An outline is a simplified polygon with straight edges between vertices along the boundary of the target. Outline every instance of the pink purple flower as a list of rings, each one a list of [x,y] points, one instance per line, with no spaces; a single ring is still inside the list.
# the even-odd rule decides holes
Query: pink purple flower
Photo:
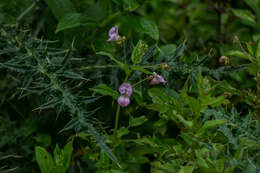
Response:
[[[118,26],[116,26],[112,27],[109,31],[108,36],[109,34],[109,39],[106,41],[110,42],[112,42],[115,41],[113,42],[119,41],[120,37],[120,35],[118,33]]]
[[[125,82],[125,83],[122,84],[119,88],[120,95],[125,95],[129,97],[131,96],[132,92],[132,88],[130,84]]]
[[[166,85],[166,82],[164,78],[156,73],[157,72],[153,72],[152,76],[151,74],[150,76],[151,77],[149,77],[151,81],[150,82],[150,83],[148,84],[153,85],[161,83],[164,83],[162,84]]]
[[[130,98],[129,97],[125,95],[121,95],[118,99],[118,101],[117,99],[118,103],[121,107],[125,107],[129,105],[130,103]]]
[[[127,105],[130,104],[130,96],[131,96],[133,91],[131,85],[128,83],[124,82],[119,88],[120,96],[117,101],[118,101],[118,104],[123,107],[129,106]]]

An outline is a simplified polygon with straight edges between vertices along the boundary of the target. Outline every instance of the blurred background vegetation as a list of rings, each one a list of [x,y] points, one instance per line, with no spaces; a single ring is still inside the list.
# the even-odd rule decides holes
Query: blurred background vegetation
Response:
[[[39,160],[35,151],[49,158],[45,151],[54,152],[54,162],[58,165],[53,172],[153,172],[206,173],[210,172],[223,173],[233,172],[254,173],[260,172],[260,126],[259,122],[260,108],[260,0],[254,0],[98,0],[1,0],[0,5],[0,92],[0,172],[40,173]],[[147,84],[135,90],[132,104],[121,111],[118,134],[114,140],[112,132],[117,104],[112,91],[104,91],[102,84],[106,84],[115,91],[124,80],[124,74],[107,58],[97,55],[97,52],[104,51],[113,55],[121,61],[125,57],[130,59],[132,51],[139,40],[144,40],[148,47],[142,65],[155,65],[165,63],[170,66],[170,70],[164,67],[158,69],[151,67],[150,71],[156,69],[164,76],[168,83],[167,87],[149,88]],[[109,28],[119,25],[119,33],[126,38],[124,45],[107,43]],[[144,70],[136,70],[129,79],[131,83],[145,78]],[[176,118],[179,114],[188,122]],[[81,120],[88,122],[87,126],[80,124]],[[189,130],[189,122],[196,124]],[[194,121],[193,115],[200,117]],[[212,130],[206,135],[208,128]],[[212,119],[215,124],[209,124]],[[69,143],[73,138],[73,145]],[[119,162],[122,168],[118,167]]]

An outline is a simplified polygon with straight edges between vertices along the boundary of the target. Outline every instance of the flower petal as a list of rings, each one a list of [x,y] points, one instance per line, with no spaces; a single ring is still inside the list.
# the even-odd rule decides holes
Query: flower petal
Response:
[[[118,101],[118,103],[121,107],[125,107],[129,105],[130,103],[130,98],[124,95],[123,95],[119,97],[117,101]]]

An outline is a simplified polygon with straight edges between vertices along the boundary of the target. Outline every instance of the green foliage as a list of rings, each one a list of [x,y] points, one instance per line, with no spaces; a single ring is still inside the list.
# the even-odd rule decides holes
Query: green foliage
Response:
[[[54,156],[52,157],[45,149],[41,147],[37,147],[35,148],[36,158],[38,164],[40,168],[42,173],[66,173],[66,172],[70,165],[71,157],[73,149],[72,143],[74,142],[70,141],[69,144],[68,142],[64,148],[65,149],[60,149],[58,145],[56,145],[54,152]]]
[[[260,108],[260,6],[259,0],[227,1],[170,0],[165,1],[155,0],[142,1],[136,0],[55,0],[26,0],[22,1],[12,0],[1,0],[0,5],[0,123],[0,172],[35,173],[95,172],[100,173],[143,173],[147,172],[158,173],[256,173],[260,171],[260,126],[259,122]],[[133,89],[128,107],[121,107],[117,100],[122,93],[118,92],[120,85],[125,82],[129,83]],[[109,30],[114,26],[118,26],[119,41],[109,42]],[[152,85],[154,81],[162,78],[167,81]]]

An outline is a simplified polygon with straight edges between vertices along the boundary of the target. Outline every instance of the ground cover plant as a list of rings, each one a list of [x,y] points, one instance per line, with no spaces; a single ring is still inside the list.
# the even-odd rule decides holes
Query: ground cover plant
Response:
[[[212,173],[260,173],[260,44],[259,21],[260,1],[256,0],[227,1],[171,0],[55,0],[26,0],[22,1],[12,0],[1,0],[0,5],[0,108],[0,172],[35,173],[81,173],[85,172],[110,173]]]

